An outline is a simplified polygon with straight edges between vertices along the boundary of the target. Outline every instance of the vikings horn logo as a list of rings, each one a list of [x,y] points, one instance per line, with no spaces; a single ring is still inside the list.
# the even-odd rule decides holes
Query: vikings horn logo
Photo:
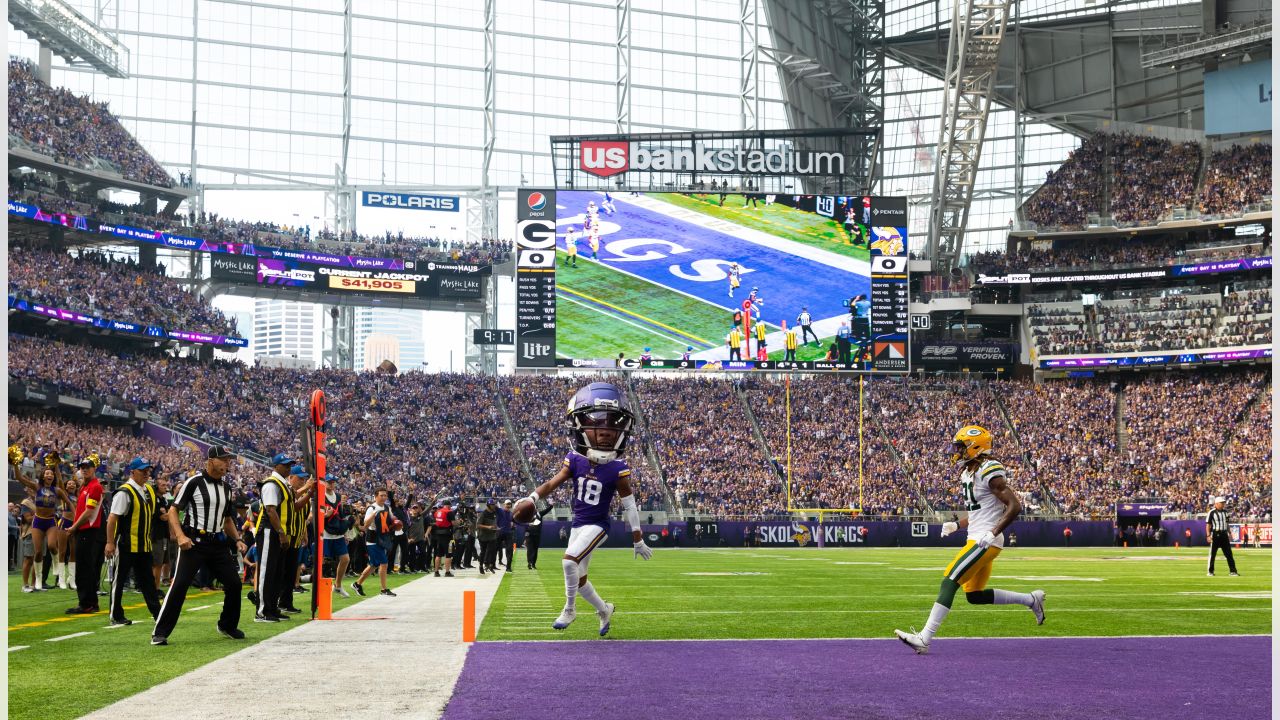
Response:
[[[812,539],[812,534],[809,528],[804,525],[796,523],[793,527],[792,539],[801,547],[807,545]]]

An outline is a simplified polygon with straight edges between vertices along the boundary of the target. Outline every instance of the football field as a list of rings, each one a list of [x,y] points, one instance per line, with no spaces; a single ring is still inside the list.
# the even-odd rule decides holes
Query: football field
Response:
[[[658,549],[650,562],[634,560],[629,550],[597,550],[590,564],[590,578],[602,597],[618,606],[609,638],[621,639],[886,638],[896,628],[921,627],[936,596],[943,569],[955,553],[955,548]],[[996,560],[989,587],[1027,592],[1037,588],[1046,590],[1046,624],[1036,627],[1032,614],[1022,606],[969,606],[959,594],[939,637],[1011,637],[1230,634],[1270,633],[1271,626],[1271,550],[1236,550],[1240,577],[1228,577],[1220,557],[1217,577],[1206,577],[1206,549],[1010,548]],[[587,639],[597,636],[597,622],[584,601],[579,601],[579,618],[566,632],[553,631],[550,626],[565,602],[559,553],[544,549],[536,575],[524,570],[511,574],[500,590],[480,630],[479,640]]]
[[[834,334],[835,324],[828,329],[823,319],[845,317],[847,298],[869,291],[868,249],[848,245],[838,225],[828,218],[780,205],[722,208],[703,199],[669,194],[615,197],[616,214],[600,213],[600,247],[596,259],[581,232],[587,201],[601,202],[603,194],[561,190],[557,196],[557,355],[570,358],[616,358],[620,352],[633,359],[649,346],[655,358],[676,359],[690,346],[695,359],[727,359],[725,344],[733,313],[754,287],[759,287],[761,317],[770,332],[778,331],[783,320],[793,323],[803,306],[808,308],[824,335]],[[734,261],[742,267],[741,285],[732,299],[728,295],[728,269]],[[567,231],[576,228],[577,267],[566,266]]]
[[[662,717],[678,707],[680,714],[710,720],[807,717],[957,720],[1002,717],[1072,720],[1080,718],[1203,718],[1207,708],[1223,716],[1256,716],[1271,704],[1271,550],[1238,550],[1239,577],[1206,577],[1206,549],[1011,548],[996,561],[989,587],[1046,591],[1046,623],[1040,627],[1024,606],[969,606],[961,592],[927,655],[918,655],[891,636],[894,629],[922,628],[952,549],[728,549],[658,550],[648,564],[624,550],[597,551],[590,566],[591,581],[605,600],[618,605],[608,638],[598,638],[596,613],[579,599],[577,621],[562,633],[549,628],[565,597],[558,553],[547,547],[543,570],[508,574],[469,653],[444,717],[451,720],[479,720],[511,699],[509,688],[536,687],[550,677],[590,698],[597,718]],[[563,703],[539,702],[519,706],[521,718],[564,718]]]

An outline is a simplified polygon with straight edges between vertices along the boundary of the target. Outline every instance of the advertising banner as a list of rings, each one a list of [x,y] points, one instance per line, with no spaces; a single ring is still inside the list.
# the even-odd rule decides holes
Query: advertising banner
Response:
[[[1204,72],[1204,118],[1206,135],[1216,135],[1268,131],[1272,129],[1272,64],[1268,59],[1256,62],[1246,63],[1225,70],[1209,71]]]
[[[985,365],[1012,366],[1017,356],[1017,346],[1012,344],[991,343],[956,342],[954,343],[918,343],[913,348],[915,361],[927,367],[938,367],[960,365]]]
[[[483,296],[483,274],[466,274],[449,271],[434,272],[429,270],[414,272],[365,269],[352,269],[313,264],[295,260],[260,258],[256,259],[256,282],[261,285],[282,286],[321,291],[333,291],[369,294],[397,294],[431,298],[455,298],[478,299]],[[456,266],[429,264],[425,267],[461,267]]]
[[[1116,516],[1121,517],[1161,517],[1166,506],[1162,503],[1138,503],[1118,502],[1116,505]]]
[[[1239,259],[1174,266],[1171,270],[1172,276],[1182,276],[1226,272],[1233,272],[1263,269],[1269,269],[1273,266],[1271,256],[1261,257]]]
[[[1272,545],[1272,523],[1250,523],[1236,524],[1229,524],[1229,535],[1232,543],[1247,544]]]
[[[1064,272],[1035,272],[995,275],[979,274],[975,283],[985,285],[1073,283],[1080,282],[1106,282],[1173,277],[1218,273],[1242,272],[1272,268],[1271,256],[1264,256],[1171,266],[1166,268],[1138,268],[1118,270],[1105,269]]]
[[[362,196],[362,205],[367,207],[451,212],[458,212],[461,206],[460,198],[455,196],[363,191]]]
[[[50,307],[22,299],[9,295],[9,308],[14,311],[51,318],[74,324],[90,326],[103,330],[136,335],[163,340],[169,338],[189,342],[229,347],[248,347],[248,340],[244,338],[179,331],[170,331],[160,326],[144,325],[86,315],[82,313]]]
[[[1065,357],[1048,358],[1040,361],[1040,369],[1115,368],[1122,368],[1172,364],[1195,364],[1207,362],[1228,362],[1267,359],[1272,357],[1272,347],[1249,347],[1230,350],[1201,351],[1169,354],[1138,354]]]
[[[160,425],[145,420],[141,425],[140,434],[152,440],[163,447],[192,449],[202,457],[208,450],[210,445]]]

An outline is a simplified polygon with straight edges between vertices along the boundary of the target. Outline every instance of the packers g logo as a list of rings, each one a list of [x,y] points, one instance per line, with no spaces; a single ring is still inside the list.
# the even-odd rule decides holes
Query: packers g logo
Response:
[[[793,526],[793,531],[792,538],[798,545],[802,547],[808,544],[812,539],[812,534],[810,530],[807,526],[797,524]]]
[[[982,430],[974,427],[970,427],[966,432],[968,436],[973,437],[982,436]]]

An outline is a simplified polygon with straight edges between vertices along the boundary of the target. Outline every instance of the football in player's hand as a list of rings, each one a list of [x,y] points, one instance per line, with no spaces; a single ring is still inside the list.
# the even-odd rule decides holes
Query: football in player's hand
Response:
[[[523,498],[515,503],[512,510],[512,515],[515,522],[523,524],[529,524],[535,519],[537,514],[536,507],[533,501],[528,498]]]
[[[403,529],[403,523],[399,519],[395,519],[392,523],[393,529],[398,530]]]

